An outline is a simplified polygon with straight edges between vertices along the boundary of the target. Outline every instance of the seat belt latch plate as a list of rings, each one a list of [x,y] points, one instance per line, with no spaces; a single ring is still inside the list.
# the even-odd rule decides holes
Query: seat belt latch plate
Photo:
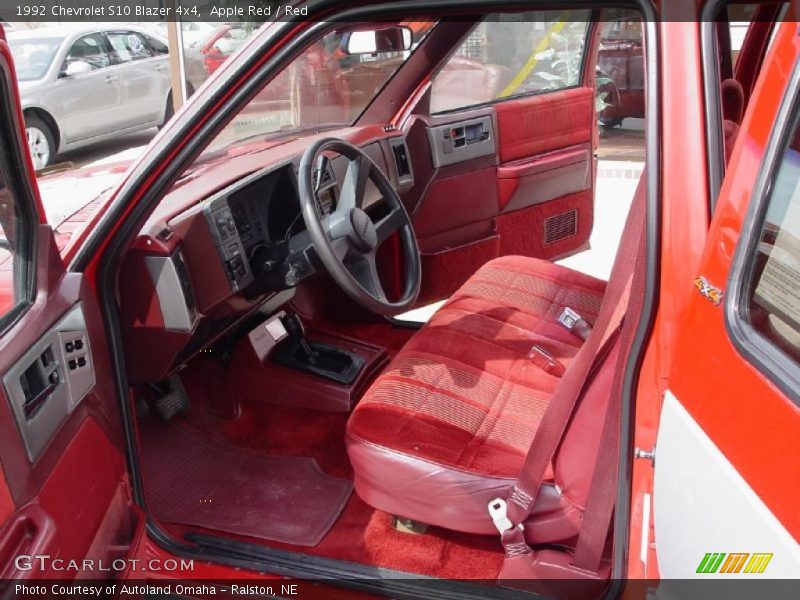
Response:
[[[492,499],[488,504],[488,510],[493,522],[499,533],[503,534],[505,532],[513,528],[513,524],[507,515],[507,505],[506,501],[500,498]]]
[[[572,333],[585,341],[591,333],[592,329],[592,325],[578,313],[570,307],[564,307],[558,318],[559,324]]]
[[[572,331],[577,323],[583,319],[583,317],[575,311],[569,307],[564,307],[564,308],[558,318],[558,322],[569,331]]]
[[[562,377],[566,370],[565,366],[549,352],[541,346],[537,344],[532,346],[528,354],[528,359],[547,373],[556,377]]]

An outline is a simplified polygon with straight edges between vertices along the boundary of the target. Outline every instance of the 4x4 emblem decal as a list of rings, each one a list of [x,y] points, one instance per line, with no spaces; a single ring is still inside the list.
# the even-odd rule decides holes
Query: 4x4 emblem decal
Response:
[[[717,306],[721,303],[724,295],[724,292],[719,288],[713,285],[703,276],[699,276],[694,280],[694,284],[698,291],[708,300]]]

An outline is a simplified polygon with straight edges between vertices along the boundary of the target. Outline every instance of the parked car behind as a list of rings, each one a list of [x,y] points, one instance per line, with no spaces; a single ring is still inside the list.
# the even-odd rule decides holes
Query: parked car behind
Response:
[[[212,24],[213,28],[205,31],[205,36],[190,45],[185,45],[184,52],[187,78],[190,86],[196,89],[235,51],[240,47],[257,28],[257,24],[242,22]]]
[[[9,33],[8,39],[16,67],[29,147],[37,170],[51,164],[59,153],[121,135],[162,125],[172,114],[168,50],[165,40],[156,34],[131,25],[95,24],[76,28],[52,27]]]
[[[186,21],[181,23],[183,45],[186,47],[192,47],[208,37],[211,33],[217,29],[218,23],[191,21]],[[166,39],[168,34],[166,21],[160,21],[149,25],[149,27],[162,37]]]

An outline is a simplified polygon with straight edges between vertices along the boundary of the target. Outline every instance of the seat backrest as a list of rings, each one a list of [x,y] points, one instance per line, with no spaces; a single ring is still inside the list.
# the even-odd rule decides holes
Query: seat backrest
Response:
[[[606,410],[614,381],[615,369],[620,350],[620,337],[616,337],[613,346],[600,364],[596,365],[591,379],[577,405],[554,459],[554,470],[555,480],[567,498],[581,508],[585,506],[600,442]],[[642,262],[635,260],[647,228],[643,227],[646,216],[646,174],[643,172],[635,194],[621,239],[603,303],[618,303],[619,289],[631,280],[635,267]]]
[[[724,148],[726,163],[730,160],[731,153],[740,129],[740,125],[744,115],[745,101],[743,86],[735,79],[730,78],[721,82],[721,101],[723,121],[723,132]]]
[[[734,146],[740,130],[740,125],[734,121],[724,120],[723,123],[723,140],[726,165],[729,162],[732,152]]]
[[[744,114],[744,91],[742,85],[735,79],[730,78],[721,82],[721,103],[723,120],[731,121],[740,125]]]

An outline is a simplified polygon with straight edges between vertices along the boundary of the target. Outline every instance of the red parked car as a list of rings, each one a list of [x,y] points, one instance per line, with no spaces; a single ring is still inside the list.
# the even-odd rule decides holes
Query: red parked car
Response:
[[[595,85],[602,12],[520,11],[518,4],[492,3],[491,13],[452,19],[458,3],[419,4],[419,17],[391,2],[317,5],[316,21],[273,22],[253,36],[172,119],[118,184],[60,247],[39,201],[7,43],[0,41],[2,292],[0,331],[0,506],[4,577],[25,582],[79,577],[149,585],[142,593],[207,597],[213,593],[345,597],[517,597],[533,591],[563,598],[649,594],[627,580],[708,579],[755,585],[800,574],[800,407],[800,346],[798,216],[800,52],[794,3],[781,19],[753,21],[733,78],[717,51],[719,30],[695,0],[670,0],[657,10],[641,1],[646,55],[646,163],[607,282],[555,262],[588,249],[595,214],[622,204],[596,200],[597,119]],[[459,91],[448,62],[484,65],[501,94],[484,101]],[[426,324],[413,328],[394,317],[416,305],[447,299]],[[371,67],[369,77],[326,59],[333,47]],[[294,83],[284,106],[262,102],[282,77]],[[424,33],[412,36],[404,22],[429,21]]]
[[[212,73],[236,50],[246,41],[253,28],[252,24],[232,23],[219,26],[212,34],[208,36],[197,45],[200,52],[203,56],[203,63],[208,74]]]

